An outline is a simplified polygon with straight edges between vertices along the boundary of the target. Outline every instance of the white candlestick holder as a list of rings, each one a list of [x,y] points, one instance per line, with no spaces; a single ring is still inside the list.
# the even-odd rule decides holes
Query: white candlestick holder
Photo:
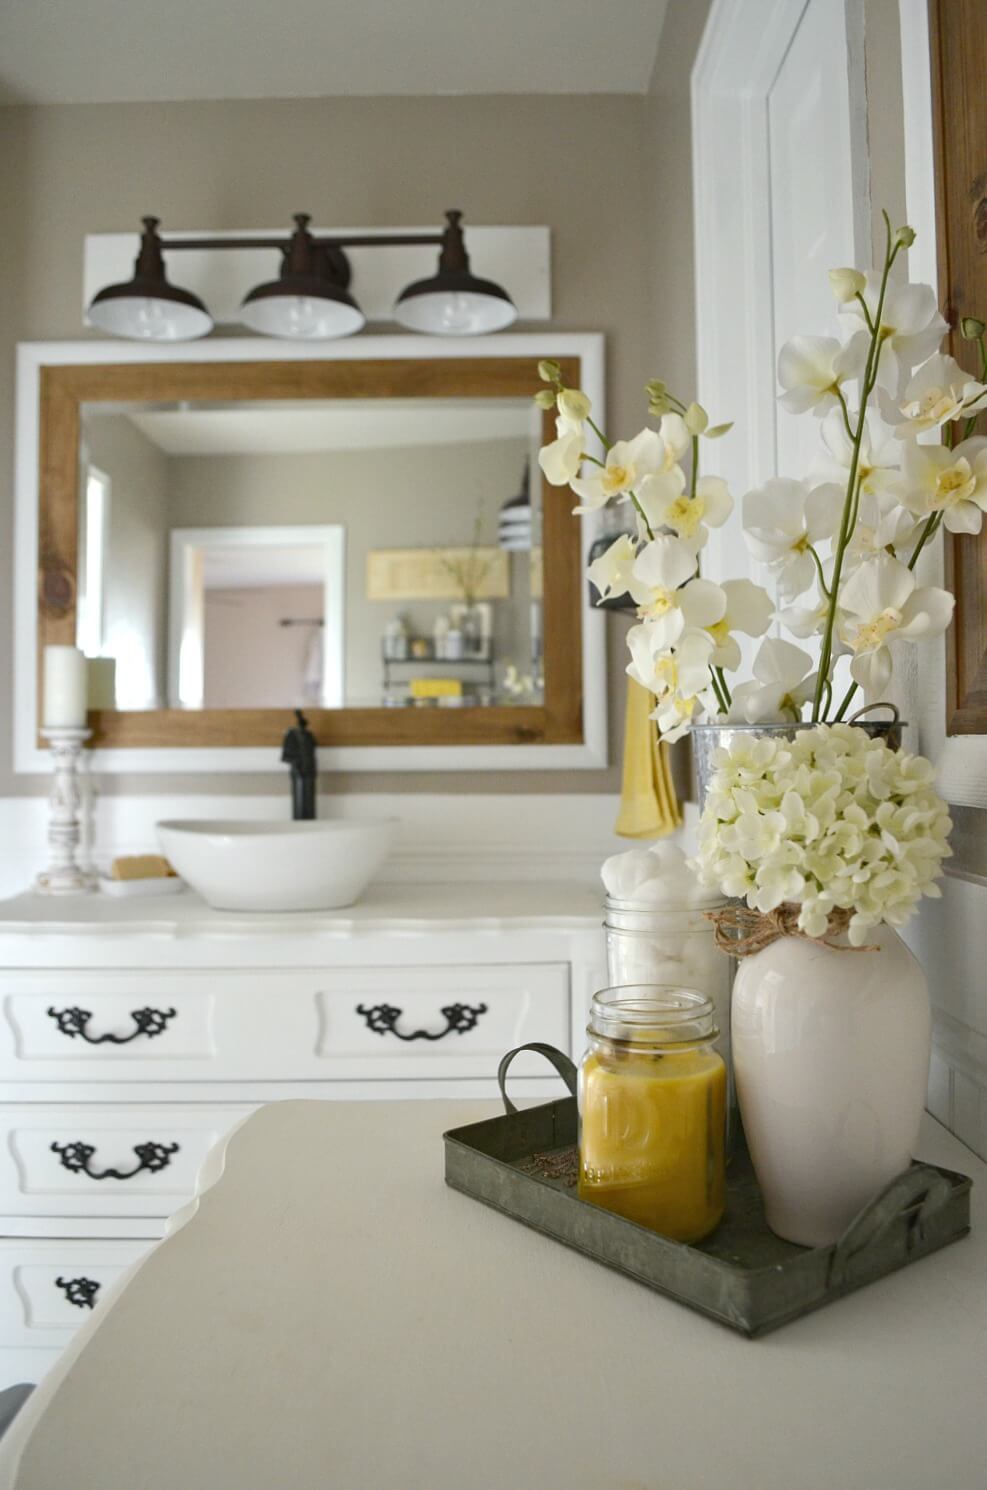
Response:
[[[84,743],[92,733],[85,727],[42,728],[41,735],[49,743],[54,771],[54,780],[49,799],[48,841],[50,854],[50,866],[37,878],[36,888],[40,893],[58,895],[88,893],[96,887],[94,877],[82,869],[77,862],[77,853],[81,838],[81,812],[82,800],[79,786],[78,767]]]

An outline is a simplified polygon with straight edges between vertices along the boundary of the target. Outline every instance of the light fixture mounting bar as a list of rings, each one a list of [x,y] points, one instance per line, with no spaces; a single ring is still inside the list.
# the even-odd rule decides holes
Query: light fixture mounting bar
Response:
[[[175,238],[160,234],[162,247],[169,251],[188,250],[209,251],[226,249],[289,250],[290,237],[278,238],[231,237],[217,238]],[[389,247],[418,245],[441,246],[444,240],[444,234],[413,234],[312,236],[314,246],[342,248],[385,246]]]

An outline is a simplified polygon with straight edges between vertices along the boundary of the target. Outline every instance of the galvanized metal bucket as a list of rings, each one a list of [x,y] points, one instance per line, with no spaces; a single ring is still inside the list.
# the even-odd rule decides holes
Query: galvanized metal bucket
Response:
[[[690,731],[695,769],[698,807],[702,813],[712,776],[715,770],[714,759],[716,750],[721,747],[729,749],[734,738],[744,736],[792,739],[798,732],[818,727],[810,722],[767,724],[717,723],[692,725]],[[862,729],[871,736],[886,738],[891,748],[900,749],[905,724],[901,721],[898,709],[894,704],[882,702],[866,706],[845,722]],[[864,720],[862,715],[876,709],[890,710],[891,718],[883,720]]]

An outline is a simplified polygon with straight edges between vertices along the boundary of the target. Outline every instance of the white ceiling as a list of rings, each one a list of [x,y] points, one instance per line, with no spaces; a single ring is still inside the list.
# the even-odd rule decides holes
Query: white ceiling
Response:
[[[305,407],[190,409],[155,411],[127,410],[127,417],[152,442],[168,456],[301,453],[470,444],[479,441],[522,439],[535,433],[531,401],[516,400],[443,402],[424,400],[358,400]]]
[[[648,88],[667,0],[358,0],[127,0],[2,0],[0,7],[0,103],[47,103],[397,95],[642,93]]]

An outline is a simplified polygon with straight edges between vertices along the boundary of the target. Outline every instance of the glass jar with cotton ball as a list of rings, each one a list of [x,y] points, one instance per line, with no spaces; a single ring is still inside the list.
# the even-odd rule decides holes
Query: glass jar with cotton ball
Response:
[[[673,843],[662,842],[613,855],[603,864],[601,876],[606,894],[604,902],[608,982],[614,987],[648,984],[694,989],[711,1000],[719,1033],[717,1046],[727,1065],[729,1085],[728,1106],[732,1114],[735,1104],[730,1047],[731,990],[736,963],[716,947],[714,926],[706,913],[722,907],[726,899],[700,886],[683,850]],[[729,1135],[735,1130],[735,1122],[730,1119]]]

